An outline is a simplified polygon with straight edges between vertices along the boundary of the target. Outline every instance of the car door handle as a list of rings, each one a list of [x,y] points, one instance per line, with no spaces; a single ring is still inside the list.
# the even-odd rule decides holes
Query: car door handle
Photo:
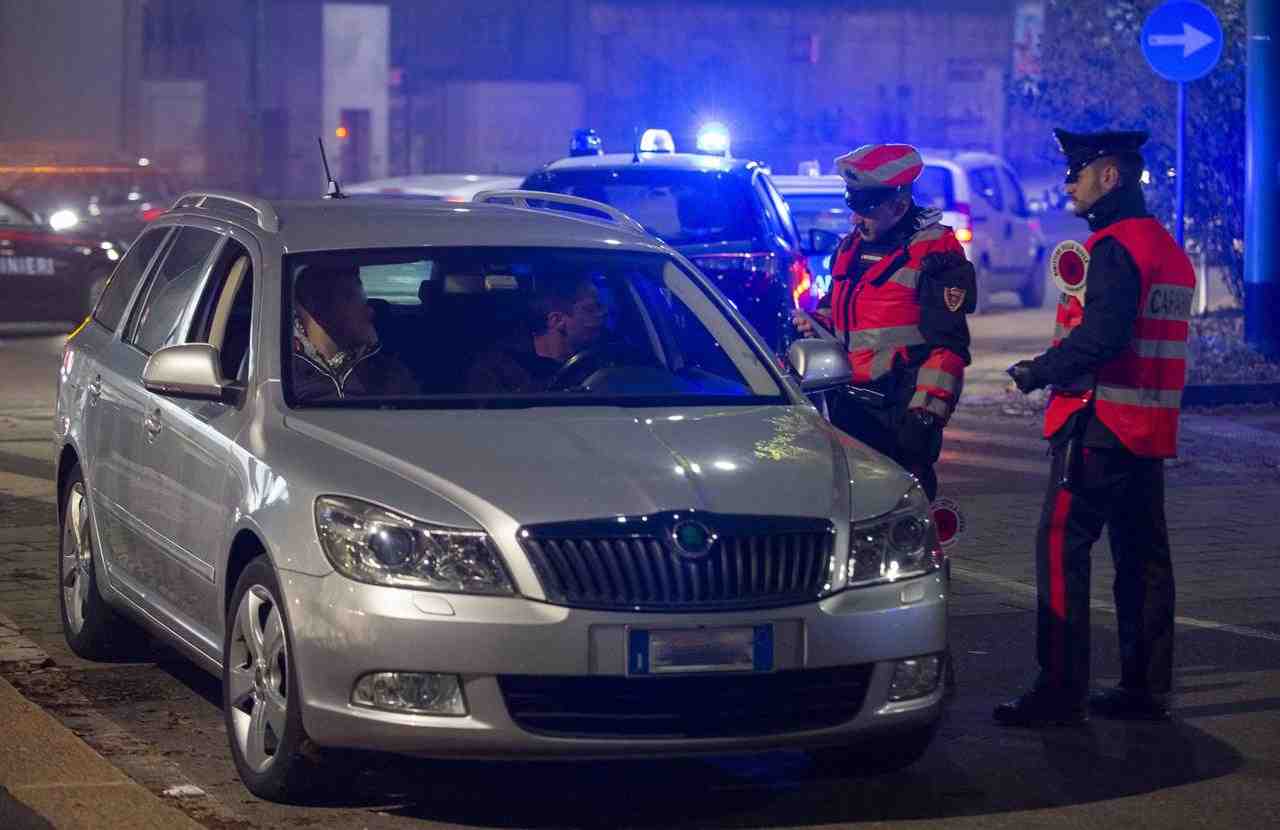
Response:
[[[101,376],[97,376],[87,387],[87,393],[89,397],[89,401],[90,405],[95,405],[101,397],[102,391],[102,383]]]
[[[143,424],[149,440],[154,440],[163,428],[160,409],[156,409],[144,419]]]

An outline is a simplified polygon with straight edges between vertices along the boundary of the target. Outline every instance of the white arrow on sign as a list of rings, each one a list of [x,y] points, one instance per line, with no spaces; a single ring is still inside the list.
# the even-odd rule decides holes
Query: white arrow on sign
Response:
[[[1184,59],[1215,42],[1215,38],[1189,24],[1185,22],[1182,25],[1182,33],[1178,35],[1150,35],[1148,43],[1152,46],[1182,46]]]

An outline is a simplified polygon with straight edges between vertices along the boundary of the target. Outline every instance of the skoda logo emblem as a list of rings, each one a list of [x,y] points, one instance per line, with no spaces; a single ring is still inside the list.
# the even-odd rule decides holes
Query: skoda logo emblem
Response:
[[[696,521],[682,521],[673,526],[671,536],[677,551],[683,557],[693,559],[702,558],[708,554],[716,537],[707,527]]]

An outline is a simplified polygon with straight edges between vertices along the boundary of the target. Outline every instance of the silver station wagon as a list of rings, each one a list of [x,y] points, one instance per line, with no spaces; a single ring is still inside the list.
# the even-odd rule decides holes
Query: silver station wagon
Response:
[[[235,194],[189,193],[139,237],[118,266],[92,316],[69,338],[59,376],[55,429],[61,528],[61,613],[67,641],[79,655],[101,658],[129,649],[142,625],[221,678],[229,746],[246,787],[265,799],[297,799],[317,782],[329,748],[355,748],[443,758],[593,758],[802,749],[873,770],[901,768],[924,753],[941,715],[947,634],[947,569],[923,492],[903,470],[831,427],[808,398],[849,382],[848,360],[835,343],[801,340],[780,360],[694,266],[613,208],[558,195],[482,193],[474,203],[430,205],[340,199],[271,203]]]

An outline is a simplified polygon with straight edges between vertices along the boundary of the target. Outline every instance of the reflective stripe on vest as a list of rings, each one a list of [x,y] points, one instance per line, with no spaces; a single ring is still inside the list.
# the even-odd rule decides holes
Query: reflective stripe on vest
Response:
[[[916,233],[905,248],[888,254],[867,269],[856,283],[847,277],[860,250],[860,239],[851,237],[838,248],[832,270],[833,277],[831,309],[834,332],[846,344],[855,382],[873,381],[891,372],[899,362],[907,362],[907,349],[927,342],[919,330],[920,308],[917,293],[921,273],[920,262],[928,254],[957,248],[951,229],[936,223]]]

